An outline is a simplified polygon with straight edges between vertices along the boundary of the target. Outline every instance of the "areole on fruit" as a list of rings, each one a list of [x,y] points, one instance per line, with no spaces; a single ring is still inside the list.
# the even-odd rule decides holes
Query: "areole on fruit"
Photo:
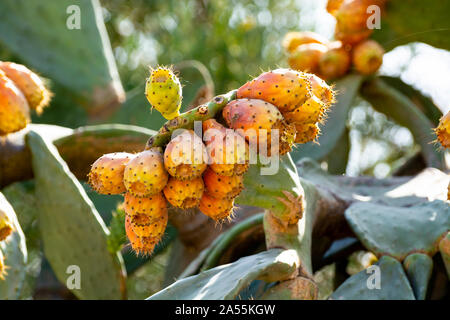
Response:
[[[206,191],[209,195],[215,198],[219,198],[232,199],[239,195],[239,193],[243,190],[244,186],[243,180],[243,176],[233,175],[235,176],[222,176],[213,171],[212,169],[208,168],[203,175],[203,180],[205,185]]]
[[[229,127],[234,129],[248,141],[252,147],[257,142],[259,153],[262,152],[261,147],[267,145],[267,155],[271,155],[272,142],[278,144],[278,152],[282,155],[290,151],[294,143],[295,135],[295,128],[286,122],[281,113],[275,106],[265,101],[258,99],[237,99],[229,103],[223,110],[223,116]],[[278,134],[278,140],[272,139],[273,133]]]
[[[182,133],[178,135],[170,141],[166,147],[164,154],[164,166],[170,175],[180,180],[190,180],[201,176],[201,175],[206,169],[208,161],[208,156],[204,145],[200,137],[199,137],[191,130],[182,130]]]
[[[204,190],[204,185],[203,180],[201,177],[194,179],[185,181],[170,177],[168,182],[163,191],[166,199],[169,203],[175,207],[183,209],[187,209],[197,207],[203,194]]]
[[[120,194],[126,191],[123,181],[125,168],[129,161],[134,158],[133,154],[122,152],[117,152],[103,155],[92,164],[91,169],[88,175],[89,182],[91,186],[97,193],[104,194]]]
[[[151,149],[143,151],[135,155],[135,157],[126,165],[124,173],[124,183],[127,191],[135,196],[143,197],[153,195],[159,193],[166,186],[168,179],[168,174],[164,168],[163,157],[159,148],[151,148]]]

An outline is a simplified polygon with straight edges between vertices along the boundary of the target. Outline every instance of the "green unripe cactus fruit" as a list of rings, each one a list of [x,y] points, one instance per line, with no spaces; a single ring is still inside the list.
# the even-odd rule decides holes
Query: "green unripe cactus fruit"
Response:
[[[155,69],[151,69],[151,73],[146,82],[145,94],[150,104],[162,114],[166,119],[170,120],[178,116],[181,105],[182,97],[182,88],[179,80],[172,70],[169,68],[159,67]]]

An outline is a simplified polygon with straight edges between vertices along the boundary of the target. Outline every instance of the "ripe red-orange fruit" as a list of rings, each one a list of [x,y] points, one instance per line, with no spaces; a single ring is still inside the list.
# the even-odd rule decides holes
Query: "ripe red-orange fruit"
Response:
[[[35,110],[39,113],[49,104],[50,100],[52,94],[45,86],[43,82],[39,76],[23,65],[10,62],[0,62],[0,69],[4,71],[7,77],[12,80],[15,84],[23,93],[27,100],[28,104],[31,109]]]
[[[209,167],[217,173],[224,176],[241,175],[247,171],[248,167],[249,152],[248,145],[243,137],[238,134],[231,129],[226,128],[220,124],[214,119],[210,119],[203,122],[204,139],[208,156],[210,161]]]
[[[437,136],[437,138],[441,145],[445,148],[450,148],[450,110],[449,112],[441,118],[438,126],[435,130],[435,132]]]
[[[28,103],[24,95],[11,79],[8,78],[2,70],[0,73],[0,135],[3,135],[21,130],[30,122],[30,112]]]
[[[206,170],[208,159],[206,149],[200,137],[199,137],[191,130],[186,130],[171,140],[166,147],[164,154],[164,165],[169,174],[179,180],[190,180],[201,176],[202,173]]]
[[[244,187],[243,176],[222,176],[210,169],[207,169],[203,176],[203,180],[206,188],[206,192],[211,196],[217,198],[222,198],[231,199],[237,197]]]
[[[284,114],[285,119],[290,123],[299,124],[303,124],[320,122],[323,118],[327,109],[327,107],[318,97],[314,96],[309,99],[301,106],[291,112],[288,112]]]
[[[88,175],[90,185],[97,193],[104,194],[120,194],[126,191],[123,181],[125,167],[134,156],[135,155],[123,152],[116,153],[112,153],[103,155],[92,164],[91,169]]]
[[[328,49],[326,45],[315,43],[310,43],[308,44],[303,44],[299,46],[293,51],[291,53],[288,58],[288,63],[291,68],[295,70],[315,73],[318,71],[318,67],[319,61],[321,57]]]
[[[306,124],[296,125],[296,130],[297,130],[295,143],[303,144],[311,141],[315,141],[319,134],[320,134],[320,130],[317,123],[310,123]]]
[[[339,41],[337,41],[330,45],[329,50],[323,54],[319,62],[319,66],[320,74],[323,78],[328,79],[335,79],[341,77],[347,73],[350,67],[351,58],[349,53]]]
[[[197,179],[183,181],[170,177],[169,181],[163,191],[166,198],[169,203],[175,207],[183,209],[187,209],[197,207],[203,194],[204,190],[204,184],[202,178],[195,178]]]
[[[327,3],[326,9],[330,14],[335,15],[344,1],[345,0],[328,0]]]
[[[127,192],[124,197],[124,210],[127,215],[132,216],[140,214],[152,215],[153,214],[159,215],[159,212],[167,210],[167,204],[166,200],[161,192],[147,197],[137,197]]]
[[[267,155],[271,155],[272,142],[275,142],[278,146],[278,152],[282,155],[290,151],[293,145],[295,137],[295,128],[287,123],[278,109],[273,105],[260,99],[239,99],[229,102],[223,110],[223,116],[229,127],[234,129],[248,140],[251,145],[257,144],[260,147],[259,152],[265,152],[260,148],[267,145]],[[278,140],[272,141],[272,135],[276,133],[275,129],[278,133]]]
[[[152,195],[161,192],[167,183],[168,179],[168,174],[164,168],[163,157],[159,148],[151,148],[135,155],[135,156],[126,166],[124,173],[124,183],[127,191],[135,196],[143,197]]]
[[[209,195],[205,192],[202,197],[199,207],[200,211],[204,214],[216,221],[219,221],[231,217],[233,209],[234,201],[233,199],[224,199],[226,198],[218,199],[213,197]]]
[[[282,45],[286,51],[290,53],[294,51],[298,46],[305,44],[314,43],[321,44],[325,44],[329,41],[322,36],[314,32],[306,31],[300,32],[287,32],[283,39]]]
[[[131,224],[131,218],[127,215],[125,219],[125,229],[127,237],[129,240],[132,248],[137,254],[150,255],[153,251],[156,245],[160,239],[152,237],[139,237],[134,231]]]
[[[382,64],[383,60],[384,50],[379,43],[373,40],[368,40],[358,44],[353,51],[353,55],[352,60],[356,70],[360,73],[366,75],[373,74],[379,69]]]
[[[340,41],[345,44],[353,46],[366,39],[369,38],[373,30],[369,29],[365,29],[353,31],[342,31],[339,25],[336,25],[335,32],[335,39]]]
[[[253,99],[260,99],[270,103],[278,108],[281,112],[290,111],[303,104],[311,95],[311,85],[306,73],[289,69],[276,69],[276,70],[265,72],[248,82],[238,89],[237,94],[238,99],[246,98]]]

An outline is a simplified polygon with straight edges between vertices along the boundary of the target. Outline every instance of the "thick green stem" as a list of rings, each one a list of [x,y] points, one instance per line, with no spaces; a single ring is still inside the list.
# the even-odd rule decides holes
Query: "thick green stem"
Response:
[[[165,123],[160,129],[158,133],[150,138],[147,143],[146,149],[153,147],[162,147],[170,141],[172,133],[177,129],[194,129],[194,121],[204,121],[215,117],[230,101],[235,99],[236,95],[236,89],[225,94],[217,96],[211,101],[206,104],[197,107],[184,113],[177,117]]]

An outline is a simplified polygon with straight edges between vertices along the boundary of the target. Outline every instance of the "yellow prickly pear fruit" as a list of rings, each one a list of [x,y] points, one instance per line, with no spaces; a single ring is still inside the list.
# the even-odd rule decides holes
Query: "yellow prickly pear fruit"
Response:
[[[151,73],[146,82],[145,94],[152,107],[159,111],[166,119],[170,120],[178,116],[181,105],[182,97],[182,88],[179,79],[174,73],[172,69],[164,67],[159,67],[155,69],[151,69]]]
[[[12,232],[13,230],[13,226],[12,222],[7,213],[0,208],[0,241],[2,241],[6,239]]]
[[[450,110],[446,115],[441,118],[438,126],[435,130],[435,132],[437,136],[437,138],[441,145],[445,148],[450,148]]]
[[[174,138],[167,144],[164,154],[164,166],[171,176],[181,180],[190,180],[201,176],[202,173],[206,170],[208,159],[206,149],[201,139],[191,130],[186,130]]]
[[[318,97],[314,96],[309,99],[301,106],[295,109],[294,111],[285,113],[283,114],[285,118],[288,123],[301,124],[313,123],[320,122],[323,118],[327,109],[327,107]]]
[[[133,195],[139,197],[144,197],[156,194],[162,191],[168,180],[168,174],[164,168],[163,157],[160,148],[151,148],[135,155],[133,159],[129,161],[125,168],[123,181],[127,191]]]
[[[289,32],[283,37],[282,45],[287,52],[292,53],[299,46],[303,44],[314,43],[323,44],[327,44],[328,40],[320,35],[314,32],[306,31],[300,32]]]
[[[318,123],[307,123],[309,124],[304,124],[296,125],[296,130],[297,130],[295,143],[303,144],[308,142],[313,141],[317,138],[320,133],[320,130],[317,124]]]
[[[127,191],[123,182],[125,168],[129,161],[134,158],[133,154],[122,152],[114,153],[106,154],[102,156],[94,162],[88,175],[90,185],[97,193],[104,194],[120,194]]]
[[[356,70],[360,73],[366,75],[373,74],[379,69],[382,64],[384,52],[384,50],[379,43],[373,40],[367,40],[360,43],[354,48],[353,53],[352,60]]]
[[[180,180],[170,177],[169,181],[163,191],[166,198],[169,203],[175,207],[183,209],[193,208],[198,206],[204,191],[204,184],[202,178],[198,178],[191,180],[184,181]]]
[[[30,108],[37,111],[38,115],[49,104],[52,94],[45,86],[43,82],[39,76],[23,65],[10,62],[0,62],[0,69],[5,72],[6,76],[14,82],[17,87],[21,90],[26,98]]]
[[[243,137],[236,133],[234,130],[225,128],[214,119],[210,119],[203,122],[204,140],[205,140],[206,148],[210,161],[210,169],[223,176],[243,175],[247,171],[249,158],[249,150],[248,145]]]
[[[228,218],[230,219],[233,211],[234,199],[228,199],[224,198],[220,199],[215,198],[205,192],[202,197],[200,203],[199,208],[201,212],[216,221],[219,221]]]
[[[205,184],[206,189],[209,195],[215,198],[234,199],[243,190],[244,186],[243,180],[243,176],[233,175],[235,176],[222,176],[210,169],[207,169],[203,176],[203,180]]]
[[[310,81],[313,95],[321,99],[322,102],[328,107],[330,107],[335,101],[335,94],[331,86],[330,86],[323,80],[319,77],[313,74],[308,74],[308,78]]]
[[[13,81],[6,76],[4,72],[0,70],[0,135],[3,135],[21,130],[30,122],[30,114],[28,102],[21,90],[17,87]]]
[[[318,71],[318,67],[319,61],[322,56],[328,49],[326,45],[315,43],[310,43],[306,44],[303,44],[299,46],[289,55],[288,59],[288,63],[291,68],[295,70],[315,73]]]
[[[2,252],[0,249],[0,280],[4,280],[4,278],[6,274],[6,267],[4,263],[4,257]]]
[[[139,237],[134,231],[131,224],[131,218],[127,215],[125,219],[125,229],[127,237],[129,240],[132,248],[137,254],[150,255],[153,251],[156,245],[160,239],[153,237]]]

